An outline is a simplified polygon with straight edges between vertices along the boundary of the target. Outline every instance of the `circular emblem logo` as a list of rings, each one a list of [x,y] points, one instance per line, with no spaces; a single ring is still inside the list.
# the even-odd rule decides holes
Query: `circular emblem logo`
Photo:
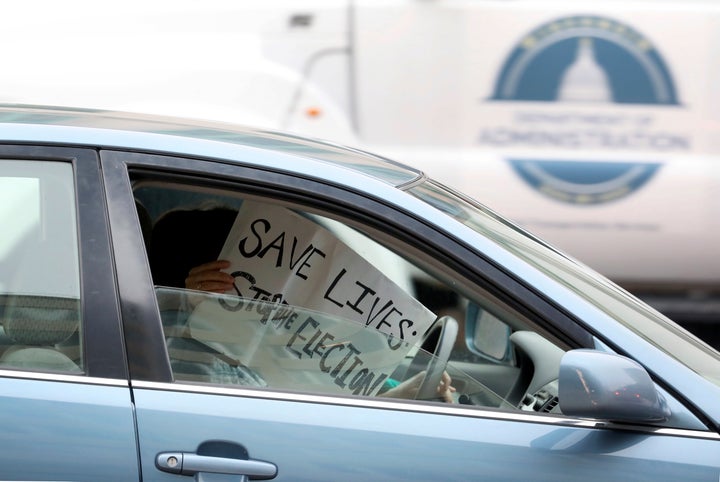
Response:
[[[570,203],[587,205],[603,203],[621,199],[638,189],[648,181],[660,167],[661,164],[604,162],[600,161],[590,162],[531,160],[510,160],[511,166],[525,181],[540,192],[557,200]]]
[[[595,119],[596,112],[592,105],[678,105],[675,85],[663,58],[646,37],[630,26],[607,17],[578,15],[555,19],[535,29],[519,41],[503,64],[494,87],[491,101],[546,102],[557,106],[574,107],[573,111],[584,124],[576,124],[568,121],[561,124],[533,124],[541,131],[525,131],[516,125],[514,131],[498,131],[507,135],[500,140],[510,146],[513,140],[527,143],[534,139],[538,142],[562,136],[575,149],[573,142],[581,140],[597,147],[618,147],[644,144],[660,150],[668,141],[658,133],[641,132],[636,125],[624,130],[620,128],[596,130],[600,125],[588,124],[587,118]],[[542,193],[563,202],[585,205],[597,204],[624,198],[647,183],[660,167],[659,163],[634,162],[533,159],[511,159],[510,164],[523,180]]]
[[[573,16],[554,20],[541,26],[522,39],[507,59],[497,80],[492,100],[539,101],[604,101],[618,103],[677,105],[675,86],[663,59],[647,38],[631,27],[609,18],[594,16]]]

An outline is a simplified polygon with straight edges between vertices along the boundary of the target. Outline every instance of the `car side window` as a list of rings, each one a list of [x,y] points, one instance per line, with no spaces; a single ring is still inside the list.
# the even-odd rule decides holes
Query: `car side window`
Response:
[[[174,377],[178,381],[245,386],[327,394],[373,396],[460,403],[511,409],[519,407],[523,393],[516,390],[522,374],[510,345],[510,321],[516,326],[520,317],[491,297],[464,294],[451,280],[444,280],[351,226],[325,216],[219,190],[153,182],[148,184],[136,183],[134,192],[140,218],[147,218],[151,229],[145,229],[149,261]]]
[[[0,240],[0,321],[2,328],[0,335],[0,367],[40,371],[83,372],[79,332],[81,327],[79,258],[73,167],[68,163],[44,161],[4,160],[0,164],[0,223],[3,233]]]

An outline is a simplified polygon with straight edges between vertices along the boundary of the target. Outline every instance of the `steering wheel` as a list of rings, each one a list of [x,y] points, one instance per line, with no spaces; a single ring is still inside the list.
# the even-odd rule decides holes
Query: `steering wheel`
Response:
[[[408,379],[425,369],[425,376],[417,392],[416,399],[430,399],[437,398],[437,388],[441,380],[457,337],[458,329],[458,322],[450,316],[442,316],[426,331],[420,344],[420,348],[413,358],[408,368],[406,378]]]

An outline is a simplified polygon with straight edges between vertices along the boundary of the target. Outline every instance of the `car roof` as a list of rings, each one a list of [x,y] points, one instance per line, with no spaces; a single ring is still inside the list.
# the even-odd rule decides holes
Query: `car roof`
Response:
[[[394,161],[356,149],[319,140],[266,130],[248,128],[226,123],[133,113],[68,107],[9,104],[0,104],[0,142],[34,142],[46,144],[65,144],[148,150],[173,153],[200,154],[206,151],[208,141],[254,148],[317,160],[362,173],[394,186],[412,183],[426,176],[421,171]],[[193,150],[193,142],[169,143],[166,136],[198,141]]]

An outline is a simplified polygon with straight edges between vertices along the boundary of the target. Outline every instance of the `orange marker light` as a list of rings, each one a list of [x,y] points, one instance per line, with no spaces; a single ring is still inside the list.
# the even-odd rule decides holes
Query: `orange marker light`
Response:
[[[321,116],[322,112],[320,108],[314,107],[308,107],[305,112],[308,117],[312,118],[316,118]]]

